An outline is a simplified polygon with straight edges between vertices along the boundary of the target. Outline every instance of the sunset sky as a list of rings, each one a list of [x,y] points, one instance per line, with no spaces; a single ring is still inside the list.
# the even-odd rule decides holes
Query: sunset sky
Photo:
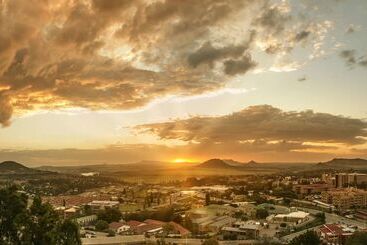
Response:
[[[0,135],[0,160],[16,160],[31,166],[112,163],[128,163],[143,160],[174,161],[178,159],[201,161],[214,157],[241,161],[278,162],[311,162],[324,161],[336,157],[367,157],[367,0],[140,0],[0,0]]]

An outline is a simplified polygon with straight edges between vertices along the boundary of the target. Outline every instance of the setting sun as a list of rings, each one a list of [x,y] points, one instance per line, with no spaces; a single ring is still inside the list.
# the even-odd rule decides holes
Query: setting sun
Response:
[[[178,163],[193,162],[195,162],[195,160],[186,158],[177,158],[175,159],[171,162]]]

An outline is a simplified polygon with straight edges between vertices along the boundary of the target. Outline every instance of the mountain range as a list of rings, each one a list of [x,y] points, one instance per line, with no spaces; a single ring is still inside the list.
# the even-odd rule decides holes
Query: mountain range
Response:
[[[328,168],[347,169],[367,169],[367,160],[359,158],[352,159],[340,158],[335,158],[331,160],[326,162],[322,162],[317,164],[317,167]]]
[[[314,163],[259,163],[252,160],[246,163],[236,161],[229,159],[222,159],[214,158],[201,163],[178,163],[154,161],[142,161],[134,163],[114,165],[110,164],[89,165],[79,166],[45,166],[37,168],[29,168],[19,163],[12,161],[7,161],[0,163],[0,174],[24,174],[41,173],[47,171],[72,174],[77,174],[85,172],[117,173],[133,173],[139,175],[139,173],[148,174],[152,172],[160,172],[169,171],[173,173],[178,170],[195,173],[202,170],[215,173],[218,170],[222,170],[226,172],[237,172],[239,173],[247,171],[269,171],[274,172],[286,170],[295,171],[302,171],[302,169],[330,169],[341,170],[346,169],[367,170],[367,160],[358,158],[354,159],[336,158],[326,162]]]

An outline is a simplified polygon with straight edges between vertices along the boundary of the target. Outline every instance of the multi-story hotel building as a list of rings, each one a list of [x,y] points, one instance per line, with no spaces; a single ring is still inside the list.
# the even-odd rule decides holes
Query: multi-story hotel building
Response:
[[[367,191],[362,190],[354,188],[344,188],[340,189],[335,189],[327,191],[322,193],[322,201],[333,205],[338,209],[343,210],[355,207],[366,207],[367,205]]]
[[[340,188],[352,186],[356,186],[363,183],[363,182],[367,183],[367,174],[355,173],[339,173],[335,175],[335,186],[336,188]]]

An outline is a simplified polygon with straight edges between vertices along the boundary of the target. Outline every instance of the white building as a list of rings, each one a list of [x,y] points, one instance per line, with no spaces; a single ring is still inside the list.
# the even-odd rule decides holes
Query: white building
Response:
[[[301,211],[295,211],[297,212],[292,212],[288,214],[281,214],[273,215],[269,216],[269,218],[272,222],[277,223],[292,223],[296,225],[304,222],[308,220],[309,220],[309,213]]]
[[[118,208],[119,206],[119,202],[117,201],[93,201],[88,203],[88,205],[94,210],[96,210],[108,208]]]

